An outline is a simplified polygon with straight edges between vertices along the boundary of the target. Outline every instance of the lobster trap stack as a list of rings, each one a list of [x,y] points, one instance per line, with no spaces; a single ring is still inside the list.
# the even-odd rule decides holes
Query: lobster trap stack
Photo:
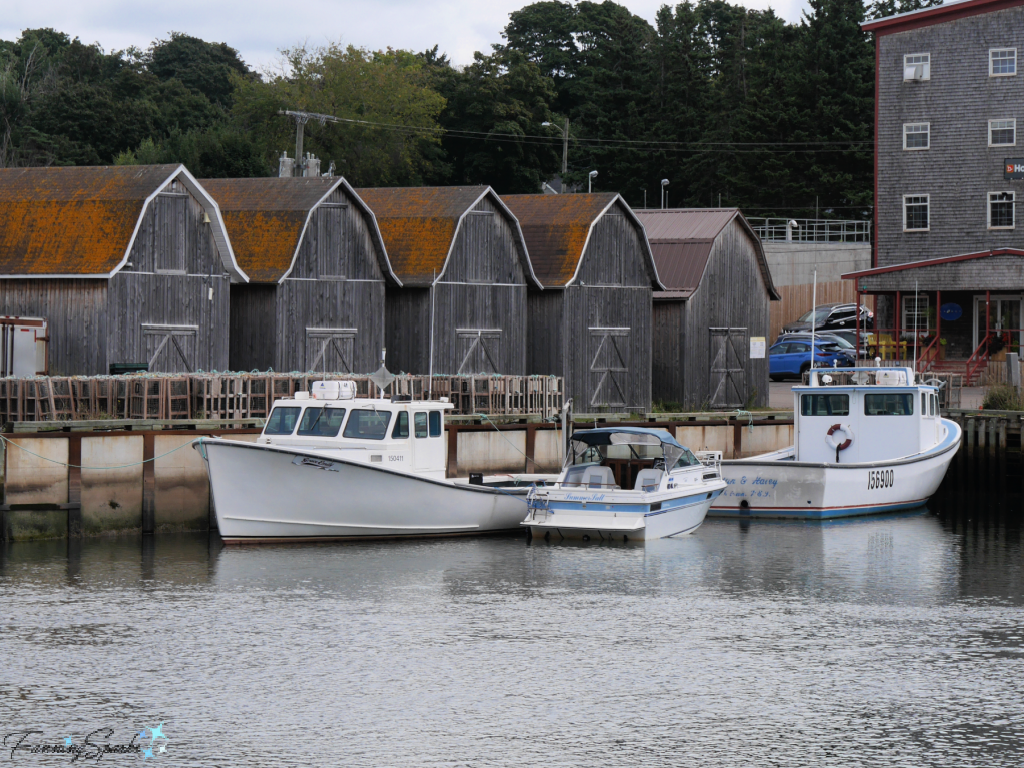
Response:
[[[355,382],[358,399],[378,396],[380,392],[368,375],[254,372],[250,373],[212,373],[184,374],[128,374],[123,376],[0,378],[0,424],[19,421],[63,421],[122,419],[143,420],[228,420],[266,418],[276,400],[293,397],[297,392],[310,391],[315,380],[347,380]],[[454,415],[537,415],[547,418],[556,414],[563,404],[562,379],[549,376],[422,376],[402,374],[385,391],[385,395],[403,396],[415,401],[446,398],[454,405]]]

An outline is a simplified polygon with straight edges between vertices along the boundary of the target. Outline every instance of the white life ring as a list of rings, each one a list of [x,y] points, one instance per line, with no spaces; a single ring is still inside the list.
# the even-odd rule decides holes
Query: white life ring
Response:
[[[854,439],[854,434],[852,429],[849,425],[835,424],[829,428],[825,438],[827,445],[834,451],[844,450],[850,446]],[[844,434],[845,440],[840,443],[835,436],[836,431]]]

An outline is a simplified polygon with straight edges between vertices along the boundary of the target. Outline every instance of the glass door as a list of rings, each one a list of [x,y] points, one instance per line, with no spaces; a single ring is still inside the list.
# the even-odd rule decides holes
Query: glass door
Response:
[[[1022,297],[1018,295],[994,295],[990,297],[988,326],[991,332],[1001,340],[1007,351],[1019,353],[1024,339],[1024,330],[1022,320]],[[984,295],[975,295],[974,300],[973,346],[975,350],[984,336],[986,325],[986,300]]]

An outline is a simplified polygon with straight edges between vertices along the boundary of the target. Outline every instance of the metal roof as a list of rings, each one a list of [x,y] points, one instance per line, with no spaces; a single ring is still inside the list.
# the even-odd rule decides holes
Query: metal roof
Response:
[[[0,276],[9,277],[111,277],[126,263],[143,217],[151,200],[173,181],[178,180],[198,199],[210,216],[215,241],[226,270],[245,281],[246,277],[235,261],[217,205],[182,164],[139,166],[67,167],[0,169]]]
[[[974,252],[952,256],[920,260],[861,270],[842,274],[840,279],[853,279],[922,268],[985,258],[993,256],[1024,256],[1024,250],[1013,248],[998,248],[985,251]]]
[[[452,246],[463,218],[482,198],[487,197],[511,220],[519,240],[520,258],[528,278],[535,281],[522,236],[514,217],[489,186],[457,186],[453,187],[363,188],[355,190],[372,211],[378,223],[392,268],[405,286],[428,286],[443,275]]]
[[[278,282],[286,277],[293,268],[305,232],[314,211],[327,197],[340,187],[344,188],[352,202],[368,220],[382,273],[401,286],[391,270],[382,238],[372,212],[343,177],[206,179],[201,182],[220,206],[237,258],[252,281]]]
[[[774,286],[762,244],[738,208],[713,209],[682,209],[640,210],[636,213],[646,230],[660,279],[671,294],[683,292],[686,299],[699,287],[715,240],[735,218],[754,243],[759,265],[770,297],[775,301],[780,298]],[[655,299],[677,298],[673,295],[663,294]]]
[[[863,30],[874,32],[879,36],[896,32],[908,30],[1019,6],[1024,4],[1024,0],[961,0],[957,2],[950,2],[935,6],[927,7],[866,21],[859,23]]]

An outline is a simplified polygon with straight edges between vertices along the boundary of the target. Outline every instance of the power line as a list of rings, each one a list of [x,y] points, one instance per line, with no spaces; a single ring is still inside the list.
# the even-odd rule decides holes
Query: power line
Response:
[[[727,152],[737,154],[748,153],[757,154],[765,152],[796,153],[813,153],[831,151],[849,151],[861,148],[861,152],[873,147],[874,141],[748,142],[673,142],[650,140],[610,139],[572,137],[576,145],[606,149],[630,149],[640,151],[646,149],[676,152]],[[345,123],[392,130],[408,134],[490,141],[503,141],[524,144],[553,145],[562,141],[562,136],[550,136],[450,129],[413,126],[339,117],[315,113],[289,111],[278,112],[290,116],[302,116],[305,121],[310,119],[324,126],[327,122]]]

